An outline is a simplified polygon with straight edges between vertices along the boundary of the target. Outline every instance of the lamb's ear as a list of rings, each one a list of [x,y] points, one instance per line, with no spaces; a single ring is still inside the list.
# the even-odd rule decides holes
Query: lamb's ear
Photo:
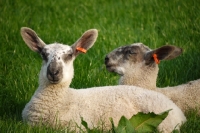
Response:
[[[154,50],[150,51],[148,51],[145,55],[144,59],[145,59],[146,64],[150,64],[155,63],[155,61],[153,55],[154,54],[158,55],[157,56],[157,59],[160,60],[170,60],[175,58],[181,54],[182,53],[182,49],[178,47],[171,45],[166,45],[164,46],[163,46]]]
[[[41,52],[42,49],[46,44],[37,36],[36,32],[31,29],[26,27],[22,27],[21,30],[21,35],[23,39],[27,45],[32,51],[37,52]]]
[[[95,29],[91,29],[87,31],[71,46],[74,52],[75,57],[76,56],[80,53],[82,52],[84,53],[93,46],[96,40],[98,35],[98,31]]]

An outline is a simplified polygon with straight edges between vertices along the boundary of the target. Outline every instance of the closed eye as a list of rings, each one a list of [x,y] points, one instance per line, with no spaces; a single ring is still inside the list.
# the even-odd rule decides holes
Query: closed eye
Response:
[[[64,62],[67,62],[72,59],[73,54],[64,54],[63,57]]]
[[[125,53],[130,54],[138,54],[136,52],[132,50],[129,50]]]
[[[47,61],[48,59],[48,54],[45,52],[43,51],[40,53],[43,59],[43,60]]]

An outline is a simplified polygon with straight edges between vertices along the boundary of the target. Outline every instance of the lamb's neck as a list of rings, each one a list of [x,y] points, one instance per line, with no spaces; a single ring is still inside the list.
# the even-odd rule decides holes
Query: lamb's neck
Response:
[[[63,82],[61,81],[60,83],[54,84],[50,83],[44,76],[43,78],[43,74],[44,73],[40,72],[39,81],[39,86],[35,93],[33,97],[37,99],[41,99],[40,100],[44,99],[48,99],[47,102],[52,102],[56,103],[57,102],[56,99],[63,100],[65,100],[66,96],[67,98],[68,96],[70,92],[69,93],[70,88],[69,90],[69,85],[71,84],[71,80],[65,81],[67,82]]]
[[[149,89],[154,90],[156,89],[156,81],[158,72],[158,68],[157,64],[154,68],[150,67],[145,67],[139,70],[131,71],[126,71],[126,73],[120,77],[119,84],[124,85],[131,85],[138,86],[140,87]]]
[[[64,89],[68,89],[71,82],[67,82],[63,83],[54,84],[47,82],[46,83],[42,82],[44,83],[39,83],[39,87],[41,90],[45,89],[46,90],[50,89],[59,91],[60,90]]]
[[[36,117],[42,117],[44,119],[44,123],[46,121],[52,121],[49,123],[53,123],[56,122],[55,119],[56,116],[58,118],[63,116],[58,116],[63,112],[67,110],[66,105],[70,104],[70,100],[72,97],[71,93],[71,89],[68,88],[68,83],[66,84],[49,84],[45,86],[46,85],[40,85],[34,94],[29,102],[25,107],[22,114],[25,121],[30,121],[28,120],[34,119],[35,121],[35,115],[36,113],[41,114]],[[36,121],[33,122],[33,124],[38,122],[37,120],[39,120],[42,118],[38,119],[36,118]],[[28,112],[31,115],[27,115]],[[59,112],[60,114],[57,113]]]
[[[57,98],[61,100],[62,98],[60,97],[68,97],[65,95],[69,95],[68,94],[69,89],[70,91],[69,86],[71,82],[60,83],[56,84],[52,84],[48,82],[41,82],[40,81],[39,86],[36,92],[35,91],[35,96],[39,98],[40,100],[40,97],[44,97],[43,98],[47,96],[48,97],[53,97],[51,98],[55,99]],[[50,99],[47,101],[51,101]]]

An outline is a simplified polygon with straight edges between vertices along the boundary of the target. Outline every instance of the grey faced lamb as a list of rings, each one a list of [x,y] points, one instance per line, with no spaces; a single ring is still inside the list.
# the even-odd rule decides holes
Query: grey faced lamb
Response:
[[[79,133],[79,128],[76,129],[77,125],[81,127],[81,117],[87,122],[89,128],[97,127],[102,121],[104,126],[104,130],[108,130],[111,129],[111,123],[109,118],[112,117],[116,127],[121,116],[131,118],[131,116],[140,112],[148,113],[149,112],[160,113],[167,110],[172,109],[168,115],[158,127],[159,130],[167,133],[171,132],[174,128],[178,129],[181,124],[186,121],[186,119],[182,111],[170,100],[167,97],[160,93],[133,86],[125,86],[121,85],[117,86],[113,86],[97,87],[81,89],[75,89],[69,88],[71,82],[74,75],[73,61],[80,53],[85,52],[92,47],[98,35],[97,29],[92,29],[85,32],[72,46],[55,43],[47,45],[42,41],[32,29],[24,27],[21,30],[21,34],[24,41],[32,51],[36,52],[42,56],[43,61],[39,77],[39,86],[30,100],[26,105],[22,113],[23,121],[31,125],[36,125],[43,124],[49,126],[56,127],[58,124],[62,127],[69,127]]]
[[[132,85],[137,86],[148,89],[157,91],[162,93],[171,99],[174,103],[180,107],[183,112],[200,107],[200,79],[193,81],[191,81],[186,84],[170,87],[160,88],[156,87],[156,82],[159,69],[157,64],[156,61],[163,60],[169,60],[175,58],[181,54],[182,53],[182,49],[175,46],[169,45],[165,45],[159,48],[152,50],[148,47],[141,43],[136,43],[134,44],[120,47],[114,50],[108,54],[107,55],[105,59],[105,62],[107,70],[111,72],[114,72],[120,75],[119,85]],[[158,57],[153,57],[156,56]]]

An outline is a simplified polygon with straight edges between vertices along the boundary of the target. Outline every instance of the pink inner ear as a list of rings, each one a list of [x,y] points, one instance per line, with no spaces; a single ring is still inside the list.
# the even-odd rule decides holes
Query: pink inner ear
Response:
[[[39,50],[35,47],[32,47],[32,50],[37,51]]]
[[[81,39],[77,44],[76,46],[76,50],[77,48],[81,48],[85,49],[84,46],[84,44],[82,47],[81,43],[82,45],[83,43]]]
[[[26,39],[27,38],[32,40],[32,38],[29,33],[25,32]]]

